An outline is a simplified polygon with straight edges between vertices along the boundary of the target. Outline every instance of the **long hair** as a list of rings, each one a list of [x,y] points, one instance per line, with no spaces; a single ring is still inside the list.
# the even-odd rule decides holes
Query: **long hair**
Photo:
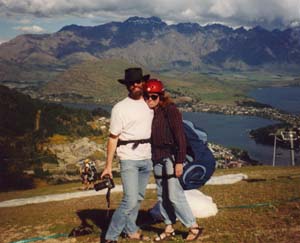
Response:
[[[172,99],[170,96],[170,94],[166,92],[162,93],[164,94],[160,94],[160,97],[159,106],[164,107],[165,107],[170,104],[174,104],[174,103]]]

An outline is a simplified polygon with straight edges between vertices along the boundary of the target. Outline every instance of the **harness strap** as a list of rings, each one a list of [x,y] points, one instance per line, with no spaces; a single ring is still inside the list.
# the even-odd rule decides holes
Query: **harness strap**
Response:
[[[111,188],[108,188],[107,191],[106,195],[107,207],[106,217],[109,218],[110,203],[110,194]]]
[[[167,180],[171,178],[175,178],[176,177],[175,174],[175,169],[173,174],[167,174],[166,167],[166,163],[164,162],[164,158],[159,160],[153,161],[155,165],[156,164],[161,164],[162,166],[162,174],[161,176],[157,175],[154,174],[154,178],[157,179],[167,179]],[[173,166],[175,166],[174,161],[171,156],[170,158],[173,162]]]
[[[174,175],[161,175],[163,176],[154,175],[154,178],[157,179],[168,179],[177,177],[173,174]]]
[[[151,141],[151,139],[149,138],[147,139],[131,140],[121,140],[119,139],[117,143],[117,147],[121,146],[122,145],[126,145],[130,143],[133,143],[132,148],[132,149],[136,149],[137,148],[139,144],[150,143]]]

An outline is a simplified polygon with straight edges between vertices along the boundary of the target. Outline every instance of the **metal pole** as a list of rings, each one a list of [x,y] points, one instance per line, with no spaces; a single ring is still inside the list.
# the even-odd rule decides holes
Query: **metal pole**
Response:
[[[291,130],[289,133],[290,139],[291,153],[291,158],[292,166],[295,166],[295,162],[294,151],[294,145],[293,134]]]
[[[274,136],[274,142],[273,157],[273,166],[275,166],[276,156],[276,144],[277,138],[275,133]]]

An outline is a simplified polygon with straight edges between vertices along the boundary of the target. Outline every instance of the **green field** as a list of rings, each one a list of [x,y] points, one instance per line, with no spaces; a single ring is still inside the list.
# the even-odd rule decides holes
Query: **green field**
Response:
[[[218,213],[214,216],[197,220],[200,226],[204,228],[201,242],[206,243],[220,242],[224,243],[241,242],[247,243],[260,242],[300,242],[300,194],[300,167],[282,167],[256,166],[237,169],[217,170],[215,175],[242,173],[248,175],[248,179],[230,185],[207,185],[200,189],[205,194],[211,197],[218,207]],[[106,205],[105,196],[92,196],[78,199],[71,199],[63,201],[36,204],[14,207],[0,208],[0,222],[2,230],[0,241],[4,243],[9,243],[23,239],[31,239],[39,236],[54,236],[58,234],[69,234],[73,228],[85,222],[93,227],[93,233],[73,239],[65,236],[55,239],[50,239],[38,242],[63,242],[94,243],[99,242],[99,236],[107,226],[108,222],[106,215]],[[46,186],[31,190],[0,193],[0,201],[16,198],[20,198],[33,196],[77,191],[82,185],[78,183],[53,186]],[[156,203],[156,195],[155,190],[148,190],[139,215],[138,223],[142,225],[145,234],[154,237],[156,233],[161,232],[163,228],[163,223],[147,224],[148,217],[146,211]],[[181,238],[185,236],[186,230],[178,221],[175,226],[177,234],[174,240],[167,242],[184,242]],[[121,197],[121,193],[112,193],[111,197],[112,203],[110,209],[114,210],[119,204]],[[119,242],[131,242],[121,238]],[[115,182],[120,183],[117,177]]]
[[[244,72],[233,72],[226,71],[222,72],[208,73],[190,72],[186,73],[174,72],[161,73],[162,76],[162,80],[166,80],[166,84],[170,89],[171,93],[173,91],[181,93],[182,95],[186,95],[202,101],[206,103],[216,103],[233,104],[237,101],[247,99],[247,93],[251,90],[259,87],[270,86],[284,86],[294,84],[299,85],[300,81],[299,76],[290,74],[283,75],[260,71]]]
[[[158,78],[163,81],[173,97],[180,96],[188,96],[193,98],[194,102],[201,101],[209,103],[221,103],[234,104],[237,100],[241,101],[247,98],[246,95],[249,90],[259,87],[268,86],[278,86],[296,84],[300,83],[299,75],[291,73],[278,73],[271,71],[258,71],[258,70],[239,72],[222,71],[222,70],[202,72],[198,70],[190,70],[186,71],[182,70],[162,71],[158,71],[152,72],[143,67],[144,74],[150,73],[152,78]],[[46,82],[41,82],[41,84],[36,92],[38,96],[46,96],[50,94],[58,95],[62,99],[71,102],[88,102],[106,104],[111,104],[116,102],[126,95],[126,89],[116,81],[124,77],[124,69],[138,65],[124,60],[106,59],[102,60],[88,61],[79,64],[73,65],[58,72],[51,79]],[[32,83],[36,77],[34,69],[32,79],[28,78]],[[43,76],[45,76],[49,70],[45,69]]]

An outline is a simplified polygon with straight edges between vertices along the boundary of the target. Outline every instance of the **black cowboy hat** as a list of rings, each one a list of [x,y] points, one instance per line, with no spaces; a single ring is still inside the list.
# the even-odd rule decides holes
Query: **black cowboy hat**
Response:
[[[149,79],[150,75],[148,74],[143,76],[141,68],[129,68],[125,70],[125,78],[123,79],[118,79],[118,81],[122,84],[126,85],[134,83],[136,81],[147,81]]]

